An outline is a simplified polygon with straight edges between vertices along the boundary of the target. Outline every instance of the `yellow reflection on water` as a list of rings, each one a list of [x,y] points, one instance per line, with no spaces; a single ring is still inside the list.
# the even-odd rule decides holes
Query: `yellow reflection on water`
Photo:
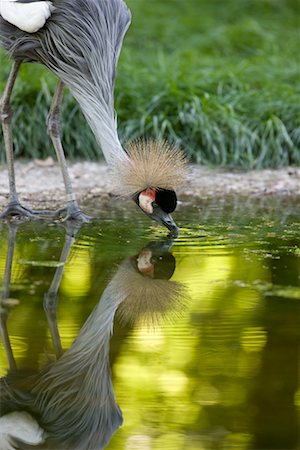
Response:
[[[251,324],[261,303],[261,293],[239,281],[246,280],[251,285],[255,280],[266,278],[269,272],[259,263],[245,260],[241,251],[231,252],[223,246],[207,246],[203,253],[192,248],[175,246],[176,269],[171,281],[183,282],[188,289],[191,298],[187,309],[182,311],[182,315],[170,325],[166,321],[152,334],[145,326],[133,330],[114,367],[116,376],[115,385],[116,394],[121,404],[124,398],[124,417],[129,434],[139,433],[144,419],[141,409],[137,412],[134,408],[135,403],[147,404],[154,423],[158,414],[163,414],[163,421],[169,427],[146,443],[151,449],[169,448],[168,442],[172,442],[172,449],[195,448],[214,448],[214,443],[210,442],[208,447],[205,438],[202,444],[199,435],[194,445],[180,434],[182,427],[193,429],[196,423],[204,430],[207,426],[210,408],[218,406],[235,410],[243,409],[247,403],[248,389],[245,380],[256,375],[261,363],[261,353],[266,342],[266,334],[263,328]],[[225,448],[248,449],[252,436],[246,433],[232,433],[222,438]],[[124,397],[126,391],[126,402]]]
[[[300,390],[299,388],[295,394],[294,401],[296,407],[297,407],[300,413]]]
[[[60,293],[69,299],[71,299],[71,304],[69,304],[67,308],[61,308],[59,316],[59,328],[62,347],[65,349],[69,348],[73,342],[80,329],[80,323],[73,318],[78,317],[77,311],[80,311],[82,304],[82,297],[86,296],[90,292],[91,286],[91,258],[89,248],[84,247],[77,245],[75,251],[72,253],[65,266],[60,288]]]
[[[241,342],[243,349],[247,352],[254,352],[261,351],[264,346],[265,346],[267,339],[266,331],[261,327],[257,327],[253,326],[254,327],[245,327],[242,334],[241,338]]]
[[[91,287],[91,258],[89,249],[87,248],[76,246],[76,252],[74,252],[69,260],[68,260],[64,270],[64,273],[60,287],[62,293],[64,293],[69,296],[78,297],[86,295],[89,291]]]
[[[250,448],[252,436],[251,431],[252,410],[251,396],[265,363],[269,333],[267,324],[261,325],[264,312],[264,293],[269,286],[271,269],[260,259],[247,259],[240,248],[233,250],[222,245],[210,244],[208,240],[204,247],[174,245],[173,253],[176,258],[176,268],[172,280],[187,286],[190,298],[179,314],[170,319],[163,317],[160,323],[150,328],[141,321],[122,329],[115,323],[115,341],[112,347],[113,363],[112,371],[115,394],[124,416],[124,425],[116,436],[116,443],[120,437],[121,446],[112,446],[113,450],[117,448],[140,449],[194,449],[235,448],[241,450]],[[88,248],[77,245],[65,267],[59,294],[58,313],[58,323],[63,349],[69,348],[83,324],[82,313],[88,315],[85,300],[91,296],[94,265]],[[40,311],[34,313],[30,300],[21,315],[17,308],[10,314],[9,321],[15,357],[21,360],[30,348],[25,340],[20,342],[19,335],[25,336],[32,318],[41,317],[43,295],[35,303],[40,306]],[[3,347],[0,346],[1,376],[7,373],[7,365]],[[297,286],[286,291],[293,301],[298,298]],[[23,268],[14,264],[14,274],[21,281]],[[298,390],[293,398],[295,406],[300,409],[300,395]],[[41,367],[44,349],[38,348]],[[50,333],[47,328],[46,341],[50,346]],[[0,260],[1,275],[5,271]],[[221,416],[222,427],[217,423]]]
[[[220,403],[221,399],[221,396],[219,391],[216,387],[209,383],[203,382],[200,387],[197,394],[197,402],[202,405],[214,405]]]
[[[218,288],[218,285],[224,283],[225,280],[228,279],[234,258],[228,255],[224,256],[220,255],[221,249],[216,256],[195,255],[189,256],[176,251],[174,253],[177,263],[175,272],[172,280],[184,283],[189,289],[191,296],[203,296],[203,309],[210,309],[211,307],[210,303],[205,301],[205,298],[210,299],[213,294],[213,291]],[[225,254],[227,252],[223,250]]]
[[[188,382],[188,378],[184,372],[179,370],[171,370],[167,371],[164,371],[159,377],[157,381],[160,389],[166,394],[171,395],[178,394],[186,391],[187,386]]]

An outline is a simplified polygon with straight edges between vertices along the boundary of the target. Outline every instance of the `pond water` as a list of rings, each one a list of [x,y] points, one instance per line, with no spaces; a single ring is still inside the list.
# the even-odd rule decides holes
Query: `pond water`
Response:
[[[37,444],[35,448],[60,449],[139,449],[143,450],[296,449],[299,445],[300,255],[299,198],[228,199],[203,200],[197,203],[182,202],[174,216],[181,229],[180,237],[173,241],[168,238],[165,230],[152,223],[131,205],[103,210],[90,204],[88,212],[93,212],[98,218],[76,229],[37,221],[11,225],[0,223],[1,335],[1,416],[16,411],[27,411],[47,432],[47,445]]]

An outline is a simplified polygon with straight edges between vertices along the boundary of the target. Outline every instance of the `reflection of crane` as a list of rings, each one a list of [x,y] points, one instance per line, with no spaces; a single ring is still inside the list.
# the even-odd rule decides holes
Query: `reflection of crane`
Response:
[[[94,449],[101,449],[105,447],[122,422],[122,413],[116,402],[112,381],[109,357],[110,343],[116,311],[124,304],[119,317],[122,323],[131,323],[141,319],[153,326],[154,322],[169,312],[179,312],[184,305],[185,290],[181,284],[170,280],[175,268],[175,259],[169,252],[172,240],[151,243],[142,249],[139,254],[126,260],[122,263],[105,289],[98,303],[82,328],[73,344],[66,352],[62,353],[56,318],[57,295],[62,276],[64,264],[68,258],[77,230],[68,226],[59,266],[56,270],[50,288],[44,298],[45,311],[49,322],[54,350],[58,359],[45,367],[38,373],[28,376],[18,371],[11,347],[6,325],[8,307],[5,307],[5,301],[9,296],[9,287],[16,234],[15,224],[8,224],[10,230],[2,299],[3,307],[0,311],[0,318],[5,317],[0,323],[0,329],[9,365],[9,375],[0,380],[1,403],[0,408],[0,431],[1,443],[11,450],[27,448],[24,440],[40,449],[44,448],[57,450]]]
[[[176,195],[174,190],[182,178],[185,165],[185,159],[179,150],[162,142],[137,142],[128,146],[125,152],[119,141],[114,113],[114,100],[113,96],[116,67],[124,35],[130,23],[130,13],[122,0],[61,0],[29,2],[25,1],[6,0],[0,2],[0,44],[9,52],[13,59],[13,66],[2,99],[1,112],[9,175],[10,198],[8,207],[1,216],[6,217],[12,215],[39,216],[43,212],[34,212],[21,205],[16,192],[12,142],[10,97],[22,61],[35,61],[43,64],[58,76],[59,80],[47,121],[48,132],[54,145],[63,176],[68,201],[67,218],[85,221],[89,219],[80,210],[73,192],[60,137],[60,106],[63,94],[64,84],[68,87],[78,102],[101,147],[106,159],[113,169],[112,183],[116,182],[118,194],[131,197],[148,216],[163,224],[173,231],[178,230],[170,214],[176,207]]]

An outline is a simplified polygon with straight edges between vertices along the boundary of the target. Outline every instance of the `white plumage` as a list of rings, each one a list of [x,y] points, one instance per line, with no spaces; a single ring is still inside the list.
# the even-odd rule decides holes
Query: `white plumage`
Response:
[[[0,0],[0,15],[8,22],[20,29],[26,32],[30,33],[34,33],[44,26],[47,20],[51,15],[53,8],[52,3],[48,1],[41,1],[29,3],[19,3],[15,0]]]
[[[0,418],[0,440],[1,450],[14,450],[15,448],[10,441],[12,437],[16,438],[22,442],[27,444],[36,445],[41,444],[44,440],[44,433],[34,418],[28,413],[24,411],[15,411],[5,415]]]

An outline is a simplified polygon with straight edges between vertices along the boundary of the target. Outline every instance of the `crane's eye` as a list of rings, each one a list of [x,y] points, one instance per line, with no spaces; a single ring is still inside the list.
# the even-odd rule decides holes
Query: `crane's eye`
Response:
[[[156,193],[156,197],[155,202],[164,212],[169,213],[173,212],[176,208],[177,204],[177,197],[175,191],[166,189],[158,188]]]

